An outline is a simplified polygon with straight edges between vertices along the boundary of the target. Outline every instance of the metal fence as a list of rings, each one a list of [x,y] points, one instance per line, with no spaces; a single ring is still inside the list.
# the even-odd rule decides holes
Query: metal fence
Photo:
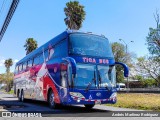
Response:
[[[127,88],[124,90],[117,91],[120,93],[130,92],[131,93],[159,93],[160,95],[160,88],[128,88],[127,90]]]

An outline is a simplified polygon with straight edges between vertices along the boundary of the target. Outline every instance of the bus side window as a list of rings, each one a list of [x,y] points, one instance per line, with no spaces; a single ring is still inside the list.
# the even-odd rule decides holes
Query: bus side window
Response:
[[[21,64],[21,72],[23,69],[23,64]]]
[[[20,64],[19,67],[19,73],[22,69],[22,64]]]
[[[34,58],[30,60],[30,65],[31,63],[30,67],[34,66]]]
[[[19,71],[19,65],[17,65],[17,74]]]
[[[29,59],[26,64],[26,69],[28,69],[29,65],[28,67],[29,61]]]
[[[35,58],[33,58],[32,61],[31,65],[34,66],[35,66]]]
[[[23,70],[26,70],[26,62],[24,62],[23,66]]]
[[[43,54],[40,54],[39,59],[39,64],[43,64],[44,62],[44,58]]]
[[[15,74],[19,73],[18,72],[18,64],[15,69]]]
[[[41,56],[36,56],[33,61],[33,66],[36,65],[40,64],[39,63],[39,57]]]
[[[27,64],[28,69],[29,68],[32,67],[32,59],[30,59]]]
[[[30,62],[29,64],[30,60],[28,60],[27,63],[27,68],[31,67],[30,66]]]
[[[45,50],[44,54],[45,58],[45,60],[48,60],[49,55],[48,50],[49,49]]]

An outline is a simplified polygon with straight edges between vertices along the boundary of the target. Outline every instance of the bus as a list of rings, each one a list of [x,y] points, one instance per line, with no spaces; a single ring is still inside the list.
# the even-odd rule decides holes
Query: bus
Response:
[[[87,109],[91,109],[96,104],[105,104],[109,103],[114,104],[117,100],[116,96],[117,96],[116,84],[115,65],[118,64],[123,66],[124,70],[124,76],[127,77],[129,71],[127,65],[119,62],[115,62],[114,58],[110,44],[108,40],[105,36],[92,34],[93,33],[87,33],[76,31],[65,31],[60,34],[32,52],[27,55],[22,59],[16,63],[14,74],[14,93],[22,103],[26,99],[45,101],[49,103],[50,108],[56,108],[60,105],[84,105]]]

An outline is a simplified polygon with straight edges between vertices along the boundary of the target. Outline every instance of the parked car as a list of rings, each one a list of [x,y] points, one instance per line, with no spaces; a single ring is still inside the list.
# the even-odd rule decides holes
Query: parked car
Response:
[[[126,85],[123,83],[117,83],[116,87],[117,89],[117,91],[121,91],[126,90]]]

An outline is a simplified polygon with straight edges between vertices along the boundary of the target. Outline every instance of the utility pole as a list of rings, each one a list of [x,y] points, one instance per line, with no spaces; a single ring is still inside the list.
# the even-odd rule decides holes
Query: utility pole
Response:
[[[133,42],[135,41],[131,41],[127,43],[122,39],[118,39],[121,41],[125,44],[126,52],[126,56],[128,53],[128,44]],[[129,77],[127,77],[127,92],[129,92]]]

